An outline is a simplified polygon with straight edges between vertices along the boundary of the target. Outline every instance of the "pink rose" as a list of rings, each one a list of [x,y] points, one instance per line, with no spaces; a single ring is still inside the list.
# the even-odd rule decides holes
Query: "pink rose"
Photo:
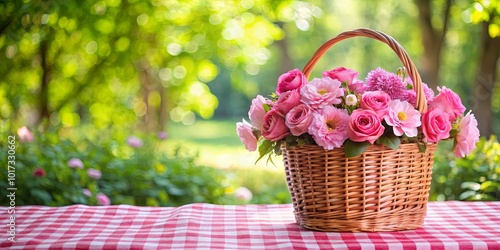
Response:
[[[109,197],[102,193],[98,193],[96,196],[98,204],[102,206],[107,206],[111,204]]]
[[[427,141],[435,143],[442,139],[447,139],[450,135],[449,133],[451,129],[451,125],[448,114],[436,107],[432,107],[422,115],[422,130],[424,134]]]
[[[257,148],[257,139],[254,133],[253,132],[252,125],[243,119],[242,122],[240,122],[236,123],[237,134],[247,150],[250,151],[255,151]]]
[[[40,167],[37,167],[33,172],[33,176],[36,177],[43,177],[47,174],[46,173],[44,169]]]
[[[275,103],[273,108],[277,110],[282,116],[284,116],[293,108],[301,104],[301,96],[299,92],[299,90],[292,90],[290,91],[284,92],[279,95],[278,99]]]
[[[461,101],[460,97],[455,93],[451,90],[445,87],[439,88],[438,86],[439,93],[433,100],[433,101],[429,103],[429,107],[435,107],[447,113],[449,117],[449,121],[453,122],[461,115],[462,115],[465,110],[465,108]]]
[[[343,101],[341,99],[344,95],[344,90],[341,86],[341,82],[330,78],[315,78],[303,87],[301,88],[300,93],[302,97],[301,101],[309,106],[314,109],[320,109],[326,106],[334,104],[339,104]]]
[[[344,67],[340,67],[326,72],[323,72],[323,77],[329,77],[333,79],[337,80],[343,83],[346,82],[348,87],[351,91],[355,91],[357,93],[363,93],[365,88],[364,84],[361,80],[355,79],[358,77],[359,73],[351,69],[348,69]]]
[[[266,112],[264,108],[264,104],[268,103],[268,100],[259,94],[257,97],[253,99],[248,114],[251,124],[259,130],[262,130],[262,123],[263,125],[264,116]]]
[[[68,163],[67,163],[70,168],[78,168],[83,169],[84,166],[82,161],[80,159],[76,158],[73,158],[69,160]]]
[[[362,142],[367,141],[372,144],[383,134],[385,129],[381,122],[378,115],[372,110],[357,109],[352,112],[349,122],[347,130],[349,139],[355,142]]]
[[[304,104],[300,104],[290,110],[287,114],[285,118],[285,125],[289,128],[292,135],[297,136],[307,132],[313,118],[312,111],[308,106]]]
[[[347,125],[349,121],[349,116],[347,110],[343,109],[338,109],[332,106],[327,106],[322,109],[316,111],[313,116],[313,120],[309,128],[309,132],[313,137],[314,141],[325,149],[330,150],[337,148],[340,148],[348,137],[347,132]]]
[[[463,117],[459,123],[459,131],[456,137],[456,142],[457,142],[456,146],[454,150],[454,155],[458,157],[463,157],[469,154],[476,148],[476,144],[479,140],[480,133],[477,127],[478,124],[476,119],[473,114],[469,110],[469,113],[464,117]]]
[[[264,122],[262,131],[262,136],[267,140],[273,141],[277,141],[283,138],[288,135],[290,131],[286,125],[285,120],[282,116],[277,110],[273,109],[266,113],[266,114],[264,118]]]
[[[96,180],[97,180],[101,178],[101,173],[102,175],[101,171],[93,168],[89,168],[87,171],[88,176],[93,179]]]
[[[25,126],[23,126],[17,130],[17,133],[21,142],[32,142],[34,138],[34,137],[30,130]]]
[[[340,68],[336,68],[329,71],[323,72],[323,77],[329,77],[333,79],[337,80],[343,83],[345,82],[349,83],[353,83],[356,78],[358,77],[359,73],[351,69],[348,69],[344,67],[338,67]]]
[[[382,118],[387,114],[389,107],[389,103],[391,100],[390,96],[386,93],[382,91],[368,91],[363,94],[361,98],[360,105],[361,108],[375,111],[380,119],[384,119]]]
[[[278,82],[276,90],[276,94],[280,94],[284,92],[296,89],[300,89],[303,85],[307,83],[307,79],[305,75],[298,69],[295,69],[283,74],[278,78]]]

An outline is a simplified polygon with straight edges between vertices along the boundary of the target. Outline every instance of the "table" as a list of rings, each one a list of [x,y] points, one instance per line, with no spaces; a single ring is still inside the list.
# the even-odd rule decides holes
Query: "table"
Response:
[[[432,202],[428,203],[428,211],[423,228],[398,232],[364,233],[328,233],[311,231],[302,229],[295,224],[291,204],[277,205],[217,205],[202,203],[191,204],[178,207],[141,207],[126,205],[117,205],[104,207],[79,205],[62,207],[24,206],[15,208],[15,243],[8,240],[11,220],[7,212],[14,210],[7,207],[0,207],[1,215],[0,222],[0,248],[23,249],[156,249],[264,249],[406,249],[500,249],[500,202]]]

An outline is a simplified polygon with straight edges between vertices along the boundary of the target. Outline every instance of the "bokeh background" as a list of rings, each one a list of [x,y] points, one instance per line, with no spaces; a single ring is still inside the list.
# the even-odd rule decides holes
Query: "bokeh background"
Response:
[[[0,4],[0,70],[1,163],[0,200],[2,205],[6,204],[8,140],[8,136],[16,136],[16,183],[18,204],[66,205],[76,203],[92,204],[179,205],[194,202],[207,202],[223,204],[260,203],[290,203],[280,158],[275,159],[276,165],[255,164],[258,154],[246,152],[236,136],[235,123],[246,117],[251,100],[258,94],[266,95],[274,91],[278,76],[294,68],[302,68],[321,44],[343,31],[359,28],[369,28],[382,31],[394,37],[408,52],[425,82],[436,91],[438,86],[447,86],[459,94],[467,108],[472,110],[478,120],[482,138],[475,153],[463,159],[457,159],[444,149],[437,152],[431,194],[431,200],[500,200],[500,147],[496,138],[500,133],[500,88],[498,76],[500,51],[500,0],[421,0],[407,1],[265,0],[119,0],[79,1],[3,0]],[[322,71],[342,66],[358,70],[362,80],[367,72],[378,67],[395,72],[401,65],[394,53],[384,44],[365,38],[353,38],[335,45],[318,64],[313,75],[320,76]],[[81,160],[81,166],[68,163],[73,159]]]

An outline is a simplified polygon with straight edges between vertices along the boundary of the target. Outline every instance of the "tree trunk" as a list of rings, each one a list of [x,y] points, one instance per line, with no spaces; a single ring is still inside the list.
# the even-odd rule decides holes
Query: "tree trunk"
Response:
[[[489,137],[492,133],[492,118],[493,114],[492,109],[492,97],[497,79],[497,63],[500,57],[500,37],[491,38],[488,32],[489,22],[482,22],[481,44],[480,48],[482,49],[478,63],[478,67],[474,85],[474,92],[471,98],[472,102],[472,109],[475,116],[478,121],[478,126],[481,136]]]
[[[432,89],[436,89],[440,81],[439,77],[439,73],[441,54],[442,47],[448,25],[449,15],[451,4],[451,0],[447,0],[443,12],[443,26],[439,29],[433,26],[431,21],[432,15],[431,0],[415,0],[419,13],[419,23],[422,34],[422,44],[424,48],[424,52],[422,60],[421,71],[421,75],[423,82],[427,83]]]
[[[40,46],[41,63],[42,71],[42,76],[40,85],[39,100],[38,109],[39,113],[39,117],[36,123],[39,125],[44,118],[49,118],[50,113],[49,110],[49,105],[48,103],[49,99],[48,92],[50,77],[50,68],[47,61],[48,60],[47,56],[48,50],[48,40],[43,40]]]
[[[276,41],[276,43],[280,51],[281,58],[280,59],[280,63],[278,68],[279,72],[278,75],[289,71],[293,69],[292,60],[289,53],[288,46],[288,40],[286,36],[283,39]],[[284,29],[284,23],[280,22],[275,23],[282,29]]]

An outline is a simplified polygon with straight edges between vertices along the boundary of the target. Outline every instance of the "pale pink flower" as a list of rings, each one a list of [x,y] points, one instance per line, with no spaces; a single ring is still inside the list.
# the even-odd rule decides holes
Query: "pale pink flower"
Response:
[[[40,167],[37,167],[33,172],[33,176],[36,177],[42,177],[46,176],[46,173],[44,169]]]
[[[310,82],[302,87],[300,91],[302,97],[301,101],[314,109],[320,109],[326,106],[334,104],[341,104],[341,98],[344,94],[344,91],[341,87],[341,82],[330,78],[315,78]]]
[[[257,148],[257,139],[253,131],[252,125],[243,119],[242,118],[242,122],[240,122],[236,123],[236,127],[237,133],[240,139],[248,151],[255,151]]]
[[[253,196],[252,192],[249,189],[245,187],[239,187],[235,190],[234,194],[235,198],[239,200],[247,202],[251,200],[252,200]]]
[[[349,120],[349,116],[347,111],[343,109],[338,109],[332,106],[327,106],[322,109],[316,111],[313,115],[313,119],[311,124],[309,127],[309,132],[317,144],[328,150],[341,147],[347,138],[347,125]]]
[[[389,103],[389,107],[388,114],[384,118],[384,119],[388,125],[393,127],[393,131],[396,136],[401,136],[404,134],[409,137],[414,137],[418,135],[418,128],[421,124],[419,111],[415,110],[414,106],[409,103],[410,102],[397,100],[393,100]]]
[[[441,110],[435,107],[432,107],[426,111],[422,116],[422,131],[427,141],[436,143],[440,140],[449,138],[451,129],[451,125],[448,114]]]
[[[294,107],[298,106],[301,102],[301,96],[299,92],[299,90],[289,90],[291,91],[284,92],[279,95],[278,99],[274,104],[273,109],[276,109],[282,116],[286,116],[287,113]]]
[[[278,82],[276,90],[276,94],[280,94],[284,92],[296,89],[300,89],[303,85],[307,83],[307,79],[305,75],[298,69],[295,69],[283,74],[278,78]]]
[[[253,99],[249,110],[248,114],[251,124],[259,130],[262,130],[262,126],[264,118],[266,112],[264,108],[264,105],[268,103],[268,100],[262,96],[261,95],[257,95],[257,97]]]
[[[463,117],[459,123],[459,131],[456,136],[456,140],[457,144],[454,150],[454,155],[458,157],[463,157],[469,154],[476,148],[476,144],[479,140],[480,133],[477,127],[478,123],[474,115],[470,112],[464,117]]]
[[[88,176],[93,179],[96,180],[100,179],[102,174],[101,171],[93,168],[89,168],[87,171]]]
[[[109,197],[102,193],[98,193],[96,196],[98,204],[102,206],[107,206],[111,204],[111,202],[109,198]]]
[[[34,139],[34,137],[30,130],[29,130],[25,125],[17,130],[17,133],[21,142],[32,142]]]
[[[435,97],[435,95],[434,91],[430,88],[429,88],[427,84],[422,82],[422,86],[423,88],[424,94],[428,103],[432,102]],[[407,78],[406,77],[405,82],[411,84],[412,86],[412,90],[407,92],[413,93],[412,97],[411,98],[410,96],[411,100],[407,100],[413,105],[417,104],[416,103],[416,95],[414,85],[412,80],[410,79],[412,78]]]
[[[353,94],[350,94],[346,96],[345,101],[346,105],[350,106],[354,106],[356,105],[358,101],[357,96]]]
[[[462,115],[465,110],[465,108],[461,101],[460,97],[450,89],[445,87],[439,88],[438,86],[439,93],[429,105],[429,107],[434,107],[438,108],[448,114],[449,118],[449,121],[453,122],[461,115]]]
[[[363,93],[363,94],[361,98],[360,105],[361,109],[367,109],[375,111],[380,119],[382,119],[386,115],[389,108],[389,103],[391,100],[390,96],[386,93],[382,91],[370,91]]]
[[[67,163],[70,168],[78,168],[83,169],[84,167],[83,163],[80,159],[76,158],[73,158],[69,160],[68,163]]]
[[[263,137],[267,140],[273,141],[277,141],[287,136],[290,132],[289,128],[285,125],[285,119],[277,110],[273,109],[266,113],[264,119],[263,128],[261,132]]]
[[[92,196],[92,194],[90,190],[86,188],[84,188],[83,187],[82,192],[85,196],[90,197]]]
[[[362,142],[367,141],[372,144],[383,134],[385,129],[375,111],[367,109],[357,109],[352,112],[347,128],[348,137],[351,141],[358,142]]]
[[[298,136],[304,133],[308,132],[309,125],[311,124],[313,116],[312,111],[308,106],[304,104],[300,104],[292,109],[288,112],[285,118],[285,122],[286,126],[290,129],[290,131],[294,136]]]
[[[142,146],[143,144],[142,140],[139,138],[135,136],[130,136],[126,139],[126,143],[130,146],[136,148],[138,148]]]

